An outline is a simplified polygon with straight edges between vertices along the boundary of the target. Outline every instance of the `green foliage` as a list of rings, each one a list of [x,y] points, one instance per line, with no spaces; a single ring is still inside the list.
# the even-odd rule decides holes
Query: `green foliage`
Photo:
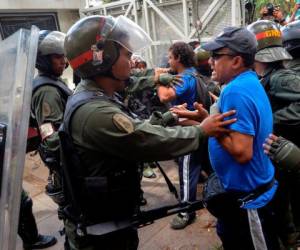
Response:
[[[293,8],[295,4],[295,0],[257,0],[255,1],[256,7],[255,14],[256,18],[259,18],[260,16],[260,11],[266,4],[270,2],[274,4],[275,5],[279,5],[281,9],[283,12],[284,16],[285,16],[292,13]]]

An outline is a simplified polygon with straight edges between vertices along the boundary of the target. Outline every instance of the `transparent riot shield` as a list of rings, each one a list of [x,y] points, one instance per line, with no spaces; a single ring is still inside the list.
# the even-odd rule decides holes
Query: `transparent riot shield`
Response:
[[[15,250],[20,203],[22,180],[25,157],[26,143],[30,110],[32,83],[34,72],[38,41],[39,31],[35,26],[30,30],[21,29],[6,39],[0,42],[0,250]]]

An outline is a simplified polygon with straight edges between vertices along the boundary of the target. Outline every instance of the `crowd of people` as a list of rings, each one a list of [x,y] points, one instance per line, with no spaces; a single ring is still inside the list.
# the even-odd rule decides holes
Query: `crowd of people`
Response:
[[[142,176],[156,178],[152,168],[156,166],[158,161],[176,160],[180,184],[180,203],[191,203],[196,201],[198,180],[206,182],[203,197],[205,206],[217,219],[216,231],[225,250],[260,250],[295,249],[300,242],[300,203],[298,194],[300,186],[300,57],[300,21],[293,21],[296,15],[287,23],[278,13],[278,9],[267,6],[262,10],[263,18],[245,27],[226,27],[222,33],[206,44],[176,42],[169,47],[166,66],[149,69],[145,60],[136,53],[151,45],[151,40],[144,30],[124,16],[90,16],[77,21],[66,34],[56,31],[40,31],[36,66],[38,73],[33,82],[30,125],[40,139],[37,148],[42,160],[50,170],[46,192],[58,206],[58,215],[65,227],[65,249],[137,249],[139,240],[136,226],[130,222],[134,215],[139,214],[141,206],[146,204],[141,187]],[[32,202],[24,190],[20,214],[19,233],[26,249],[44,248],[56,243],[56,238],[38,234],[32,211]],[[180,213],[173,217],[170,224],[173,229],[182,229],[195,221],[197,213],[189,211]],[[80,81],[73,92],[60,78],[68,65]],[[28,146],[28,151],[36,148]]]

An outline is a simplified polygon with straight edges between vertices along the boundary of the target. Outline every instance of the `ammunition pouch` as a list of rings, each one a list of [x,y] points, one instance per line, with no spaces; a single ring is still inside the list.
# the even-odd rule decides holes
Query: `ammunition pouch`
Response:
[[[81,196],[82,200],[81,204],[83,204],[82,209],[85,216],[89,221],[98,222],[113,220],[116,221],[126,218],[131,218],[133,214],[137,211],[140,193],[140,178],[138,173],[131,173],[134,171],[127,171],[123,170],[122,172],[117,172],[112,175],[104,177],[85,177],[83,180],[83,189],[84,191]]]
[[[51,151],[46,148],[43,144],[40,144],[38,148],[38,151],[41,158],[45,165],[49,168],[50,172],[55,171],[59,172],[60,170],[60,162],[59,151]]]

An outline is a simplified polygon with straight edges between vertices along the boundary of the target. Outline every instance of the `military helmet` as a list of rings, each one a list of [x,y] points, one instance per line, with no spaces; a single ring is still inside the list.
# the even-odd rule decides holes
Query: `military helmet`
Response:
[[[196,65],[207,64],[209,59],[211,55],[212,54],[208,51],[207,51],[200,47],[196,47],[198,48],[194,49]]]
[[[37,55],[36,66],[37,69],[42,71],[51,73],[52,72],[51,63],[49,55],[55,54],[60,55],[64,55],[64,46],[65,34],[61,32],[57,31],[55,31],[43,30],[39,32],[38,51]]]
[[[129,19],[123,16],[115,18],[111,16],[107,16],[93,15],[80,20],[73,25],[68,32],[64,43],[67,58],[71,66],[77,75],[84,79],[99,75],[103,75],[108,74],[111,70],[112,65],[116,62],[119,56],[119,48],[121,46],[133,53],[150,45],[152,41],[143,29]]]
[[[282,37],[280,30],[277,25],[273,22],[268,20],[260,20],[251,24],[247,27],[249,31],[255,34],[258,45],[257,48],[257,52],[255,56],[255,60],[261,62],[272,62],[284,60],[288,60],[292,59],[291,55],[283,48]]]
[[[281,29],[283,41],[283,46],[290,52],[291,52],[296,49],[299,49],[300,47],[300,20],[298,20],[288,24]]]

